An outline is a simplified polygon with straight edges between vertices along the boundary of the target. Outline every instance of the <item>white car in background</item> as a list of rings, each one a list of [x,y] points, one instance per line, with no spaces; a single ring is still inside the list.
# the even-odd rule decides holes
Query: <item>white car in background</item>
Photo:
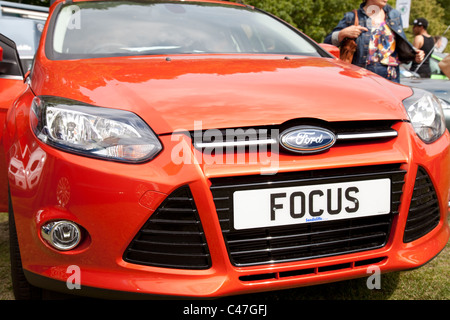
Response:
[[[18,3],[4,1],[0,1],[0,29],[3,34],[15,42],[21,59],[24,71],[30,68],[34,55],[39,44],[40,39],[46,20],[47,20],[49,8],[41,6],[29,5]]]

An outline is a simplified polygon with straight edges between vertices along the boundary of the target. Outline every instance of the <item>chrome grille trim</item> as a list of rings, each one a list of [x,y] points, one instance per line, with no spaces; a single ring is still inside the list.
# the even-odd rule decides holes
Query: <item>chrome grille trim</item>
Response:
[[[198,149],[209,148],[216,148],[237,147],[245,146],[262,145],[271,145],[276,144],[279,142],[275,139],[263,139],[261,140],[239,141],[214,142],[205,142],[207,143],[201,142],[196,142],[194,143],[194,147]]]
[[[238,147],[244,146],[263,145],[272,145],[278,143],[278,139],[270,139],[255,140],[245,141],[236,141],[214,142],[195,142],[194,147],[198,149],[209,148],[215,148]],[[394,130],[388,130],[383,132],[363,133],[356,134],[352,133],[342,133],[337,135],[337,141],[365,140],[376,139],[394,138],[398,136],[398,132]]]
[[[242,148],[246,148],[262,146],[272,146],[280,144],[279,135],[285,130],[296,125],[282,126],[250,127],[244,128],[230,128],[195,131],[190,132],[194,147],[199,150],[209,149]],[[357,143],[362,141],[375,142],[394,138],[398,137],[398,132],[390,127],[396,122],[392,121],[381,121],[363,122],[349,122],[321,124],[316,123],[311,125],[321,128],[325,128],[333,132],[336,136],[336,143]]]
[[[382,132],[362,133],[355,134],[351,133],[342,133],[337,135],[337,140],[360,140],[375,139],[394,138],[398,136],[398,132],[392,129],[393,130],[387,130]]]

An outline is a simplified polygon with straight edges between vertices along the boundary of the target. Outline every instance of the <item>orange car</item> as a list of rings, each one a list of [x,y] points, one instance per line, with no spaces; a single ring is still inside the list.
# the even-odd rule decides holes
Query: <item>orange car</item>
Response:
[[[13,42],[2,36],[1,89],[4,165],[1,171],[4,209],[9,203],[13,285],[16,298],[36,298],[46,290],[101,297],[215,297],[296,287],[367,276],[369,267],[385,272],[418,268],[440,253],[449,239],[448,212],[449,190],[450,139],[439,100],[427,92],[392,83],[369,72],[343,62],[291,26],[253,7],[226,1],[117,1],[57,1],[51,8],[31,72],[23,76]]]

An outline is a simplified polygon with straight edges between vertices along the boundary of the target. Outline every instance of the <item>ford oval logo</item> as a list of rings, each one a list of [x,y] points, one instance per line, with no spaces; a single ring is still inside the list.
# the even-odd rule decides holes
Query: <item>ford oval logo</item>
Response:
[[[299,126],[288,129],[281,133],[280,138],[280,144],[287,150],[299,153],[313,153],[323,151],[328,149],[332,147],[336,141],[336,137],[333,132],[323,128],[307,126]]]

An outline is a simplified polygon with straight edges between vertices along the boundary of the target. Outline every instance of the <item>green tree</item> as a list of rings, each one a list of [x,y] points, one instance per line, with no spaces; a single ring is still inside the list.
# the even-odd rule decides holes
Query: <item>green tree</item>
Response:
[[[362,0],[335,0],[331,1],[327,0],[246,0],[245,3],[258,7],[277,16],[296,27],[317,41],[321,42],[324,38],[337,24],[343,17],[344,13],[358,7]]]
[[[446,29],[445,18],[445,10],[437,0],[429,0],[425,1],[417,0],[412,0],[411,12],[410,19],[410,24],[412,25],[414,19],[422,17],[427,19],[429,22],[428,32],[432,35],[439,35],[443,33]]]
[[[258,7],[277,16],[296,27],[303,32],[318,42],[322,42],[324,38],[337,24],[343,17],[345,12],[358,8],[362,0],[243,0],[244,3]],[[408,37],[411,42],[413,38],[412,29],[412,23],[415,18],[424,17],[430,22],[429,31],[431,35],[441,35],[446,29],[449,24],[450,6],[450,0],[412,0],[410,20],[410,26],[406,31]],[[396,0],[390,0],[388,3],[395,8]],[[450,46],[447,46],[447,52],[450,52]],[[446,36],[450,38],[450,31]]]
[[[445,9],[445,20],[444,22],[447,26],[450,25],[450,0],[437,0],[437,1],[441,6],[441,7]]]

